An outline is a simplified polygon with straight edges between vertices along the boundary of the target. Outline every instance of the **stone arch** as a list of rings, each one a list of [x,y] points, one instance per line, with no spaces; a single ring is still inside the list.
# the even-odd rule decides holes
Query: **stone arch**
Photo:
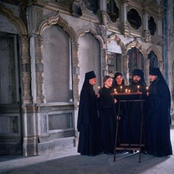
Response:
[[[35,61],[42,64],[43,67],[43,61],[41,49],[42,45],[42,39],[41,35],[44,30],[49,27],[53,25],[59,25],[70,37],[72,41],[72,57],[74,73],[73,77],[74,87],[73,91],[74,99],[75,102],[77,97],[78,99],[78,91],[76,85],[78,82],[78,61],[77,57],[78,47],[76,34],[73,28],[69,25],[67,21],[65,20],[57,13],[55,16],[53,16],[46,20],[41,23],[36,32],[36,33],[38,36],[37,48],[38,52],[36,59],[40,61]],[[44,80],[43,76],[43,72],[39,72],[42,80],[38,79],[38,89],[42,89],[40,93],[40,97],[38,98],[42,98],[40,100],[42,103],[44,100],[43,101],[44,96],[43,91],[43,80]],[[42,83],[39,83],[40,82]]]
[[[107,41],[108,45],[111,41],[116,41],[116,42],[120,47],[122,51],[123,54],[126,54],[126,48],[124,44],[119,37],[115,34],[115,35],[110,36],[110,39],[109,37]]]
[[[153,51],[157,57],[158,59],[158,61],[162,61],[162,56],[157,48],[153,45],[151,45],[147,50],[147,55],[150,54],[151,51]]]
[[[69,26],[68,22],[63,19],[59,14],[56,15],[42,22],[38,29],[39,30],[35,32],[39,35],[41,35],[44,30],[52,25],[58,24],[58,25],[62,27],[64,31],[68,33],[68,34],[72,40],[72,41],[77,42],[76,35],[76,34],[73,28]]]
[[[145,49],[142,48],[142,46],[138,41],[137,39],[136,41],[134,41],[128,44],[126,47],[127,48],[126,52],[127,54],[128,50],[134,47],[136,47],[142,54],[145,60],[146,57],[147,59],[147,55]]]
[[[22,20],[13,14],[13,12],[5,7],[0,3],[0,13],[8,18],[8,20],[14,24],[18,30],[20,35],[27,35],[27,30],[25,25]]]
[[[106,46],[106,40],[101,36],[105,36],[106,33],[102,33],[105,32],[105,29],[97,27],[97,26],[90,23],[87,23],[89,24],[83,26],[82,28],[77,31],[77,36],[79,41],[80,36],[82,36],[88,33],[92,35],[99,43],[100,47],[100,69],[101,67],[100,72],[100,76],[101,74],[100,80],[102,83],[102,76],[105,75],[106,75],[107,71],[107,63]],[[78,63],[79,61],[79,56],[78,58]]]
[[[86,33],[91,33],[99,42],[102,49],[106,49],[106,45],[104,39],[101,35],[102,35],[101,31],[99,31],[99,29],[95,27],[95,26],[90,23],[88,25],[84,25],[82,29],[81,27],[81,29],[77,31],[77,38],[80,39],[78,38]]]

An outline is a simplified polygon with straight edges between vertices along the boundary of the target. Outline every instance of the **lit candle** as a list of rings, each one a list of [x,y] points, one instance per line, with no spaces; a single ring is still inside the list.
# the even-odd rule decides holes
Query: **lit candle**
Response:
[[[97,87],[98,91],[100,90],[100,86]]]
[[[128,93],[132,92],[130,91],[132,90],[128,90]]]
[[[137,88],[137,92],[139,92],[139,90],[140,86],[138,84]]]
[[[125,93],[129,92],[127,91],[129,90],[125,89]]]
[[[149,87],[147,85],[146,89],[147,93],[149,91]]]
[[[122,86],[120,86],[121,92],[122,94]]]
[[[114,89],[114,93],[117,93],[117,91],[118,90]]]

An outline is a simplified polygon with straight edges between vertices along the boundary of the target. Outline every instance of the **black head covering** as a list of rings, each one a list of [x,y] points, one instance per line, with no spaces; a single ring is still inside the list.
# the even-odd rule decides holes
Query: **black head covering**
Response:
[[[159,68],[150,68],[149,71],[149,75],[152,75],[159,76],[160,72]]]
[[[141,77],[141,79],[144,78],[144,74],[142,70],[140,69],[134,69],[132,73],[133,73],[133,76],[136,76],[134,75]]]
[[[132,73],[133,73],[132,77],[133,79],[133,76],[138,76],[142,79],[139,81],[142,81],[145,85],[144,74],[143,70],[139,69],[134,69]]]
[[[85,73],[85,79],[89,80],[96,77],[95,73],[93,72],[95,71],[92,71]]]
[[[158,76],[160,80],[166,83],[166,82],[159,68],[157,68],[151,67],[149,70],[149,75],[153,75]]]
[[[170,106],[171,108],[171,102],[170,91],[166,82],[159,68],[151,67],[149,70],[149,75],[153,75],[158,76],[157,80],[158,78],[162,83],[166,85],[168,92],[169,96],[169,100]]]
[[[90,71],[86,73],[85,74],[85,78],[84,85],[89,83],[89,80],[93,78],[96,78],[95,72],[94,71]]]

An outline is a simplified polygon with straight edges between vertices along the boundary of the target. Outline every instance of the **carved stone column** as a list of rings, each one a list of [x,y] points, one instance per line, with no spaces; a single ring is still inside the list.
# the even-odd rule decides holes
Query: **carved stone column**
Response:
[[[37,97],[36,98],[38,104],[43,103],[45,102],[45,98],[43,92],[43,77],[44,67],[42,53],[41,51],[42,47],[42,38],[39,34],[35,39],[35,43],[36,51],[35,49],[36,53],[35,51],[36,55],[36,87],[37,85],[36,89],[37,87],[36,91],[37,89],[36,93]]]
[[[31,68],[29,52],[29,46],[28,37],[26,36],[22,36],[22,73],[23,91],[23,97],[22,95],[23,103],[23,108],[22,106],[23,112],[22,118],[23,128],[23,136],[22,134],[23,140],[23,155],[25,156],[36,155],[37,153],[37,147],[36,128],[36,123],[35,118],[36,109],[35,105],[33,105],[31,93]]]
[[[123,4],[121,6],[121,17],[122,27],[122,31],[124,35],[129,35],[129,28],[127,22],[127,5],[128,7],[127,3],[123,2]]]
[[[73,90],[74,106],[74,112],[75,118],[74,116],[75,130],[76,130],[75,133],[75,138],[76,136],[75,143],[75,147],[78,143],[78,132],[76,128],[77,128],[77,124],[78,108],[78,104],[80,99],[79,92],[79,76],[80,72],[79,65],[79,56],[78,58],[79,44],[76,42],[72,42],[72,55],[73,71]]]
[[[100,0],[100,7],[102,19],[102,24],[106,26],[107,26],[107,14],[106,16],[107,12],[107,5],[106,7],[107,1],[106,0],[102,0],[101,2]]]
[[[32,103],[31,88],[31,71],[30,64],[29,49],[28,38],[29,37],[25,36],[20,37],[22,38],[22,58],[21,56],[22,64],[22,75],[23,91],[23,97],[22,95],[23,104],[28,104]]]
[[[30,156],[37,155],[37,144],[38,144],[37,140],[36,119],[36,111],[37,107],[34,105],[30,104],[29,106],[29,104],[23,107],[23,155],[26,156]]]
[[[73,86],[74,103],[76,108],[77,106],[77,104],[79,100],[79,76],[80,71],[79,66],[79,61],[78,54],[79,48],[79,44],[75,42],[72,42],[72,53],[73,69],[73,81],[74,87]]]
[[[144,9],[143,12],[143,30],[144,42],[149,42],[150,40],[150,36],[151,38],[150,33],[148,27],[148,13],[147,9]]]

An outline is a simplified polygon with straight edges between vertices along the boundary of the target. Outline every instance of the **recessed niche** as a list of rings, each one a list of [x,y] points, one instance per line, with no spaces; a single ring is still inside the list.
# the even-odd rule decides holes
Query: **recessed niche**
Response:
[[[142,24],[142,22],[141,18],[138,13],[135,9],[130,9],[132,10],[128,11],[127,16],[128,22],[130,23],[131,27],[135,29],[136,30],[140,28]]]
[[[107,12],[109,16],[111,21],[115,23],[119,17],[119,10],[117,6],[115,1],[113,0],[107,0]]]
[[[148,28],[149,30],[151,35],[154,35],[156,31],[157,27],[156,29],[156,24],[153,17],[150,17],[148,21]]]

